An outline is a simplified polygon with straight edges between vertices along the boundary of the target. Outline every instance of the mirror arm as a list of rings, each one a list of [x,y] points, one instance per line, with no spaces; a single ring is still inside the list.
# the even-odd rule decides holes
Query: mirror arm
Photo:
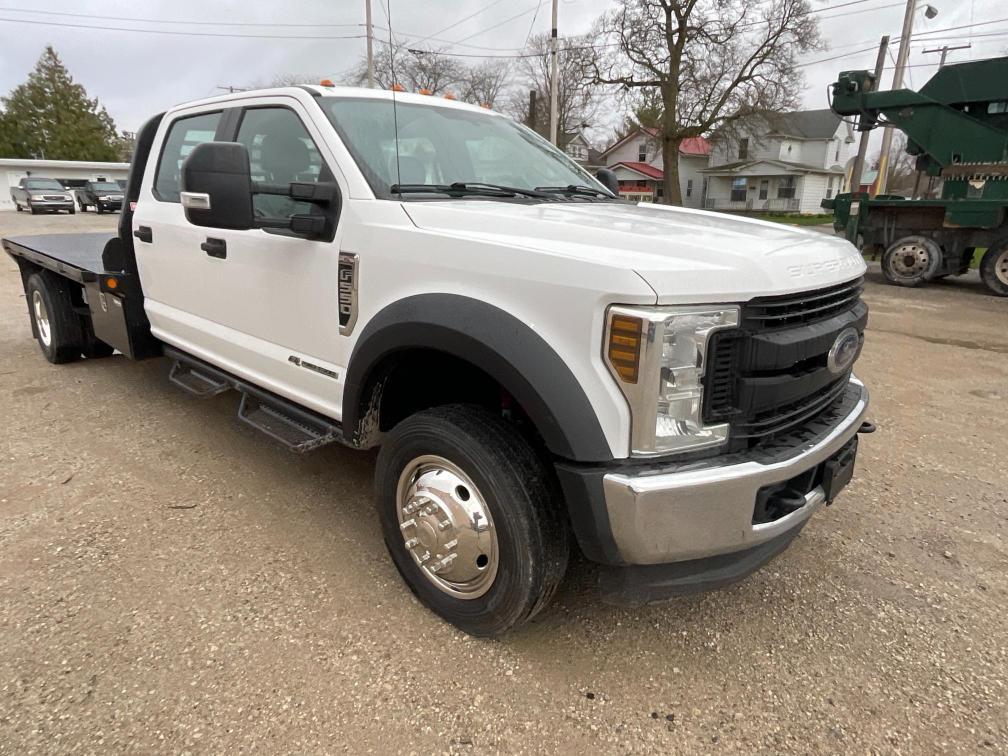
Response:
[[[336,184],[327,183],[295,182],[288,184],[281,184],[265,182],[252,182],[252,194],[262,194],[289,197],[295,200],[309,202],[315,204],[327,204],[334,201],[338,196]]]

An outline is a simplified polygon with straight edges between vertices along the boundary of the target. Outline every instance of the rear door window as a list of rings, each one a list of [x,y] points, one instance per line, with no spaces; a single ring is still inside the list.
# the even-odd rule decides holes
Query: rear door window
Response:
[[[180,188],[181,166],[187,156],[197,145],[214,139],[221,116],[221,111],[180,118],[173,122],[167,134],[158,165],[154,185],[154,195],[162,201],[179,203],[180,199]]]

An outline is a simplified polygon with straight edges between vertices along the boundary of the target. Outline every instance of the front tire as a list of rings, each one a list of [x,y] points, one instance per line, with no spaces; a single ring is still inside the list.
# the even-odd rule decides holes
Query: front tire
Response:
[[[386,545],[395,564],[409,587],[428,608],[466,633],[482,637],[498,636],[532,618],[548,604],[566,570],[571,543],[551,471],[529,444],[509,423],[482,408],[466,405],[449,405],[420,412],[399,423],[385,438],[376,465],[377,503]]]
[[[81,357],[83,337],[79,315],[75,312],[71,294],[66,281],[55,275],[47,272],[37,272],[28,277],[26,292],[35,337],[46,359],[52,363],[59,364],[75,361]]]
[[[1008,242],[1002,242],[989,248],[981,260],[980,267],[981,278],[985,285],[995,294],[999,296],[1008,296]]]
[[[29,201],[28,205],[28,209],[32,215],[37,215],[39,212],[38,208],[34,207]]]
[[[881,263],[882,272],[889,283],[900,286],[911,287],[919,286],[934,277],[940,265],[942,253],[941,248],[932,240],[922,236],[908,236],[898,240],[885,251]]]
[[[15,201],[15,206],[16,212],[21,212],[24,210],[23,209],[19,202]]]

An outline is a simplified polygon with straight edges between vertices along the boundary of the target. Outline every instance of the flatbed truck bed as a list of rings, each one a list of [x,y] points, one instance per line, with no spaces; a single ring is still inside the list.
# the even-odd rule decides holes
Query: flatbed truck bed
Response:
[[[49,270],[81,283],[96,280],[104,271],[102,253],[108,243],[116,235],[105,232],[92,233],[36,235],[7,238],[3,239],[3,246],[12,257],[21,257]]]

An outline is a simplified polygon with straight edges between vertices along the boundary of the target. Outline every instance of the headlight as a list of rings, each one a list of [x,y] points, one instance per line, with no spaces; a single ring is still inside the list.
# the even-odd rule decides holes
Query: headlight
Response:
[[[109,201],[110,199],[110,197],[106,196],[100,196],[97,198],[101,201]]]
[[[607,363],[629,404],[631,412],[631,451],[636,457],[699,449],[719,445],[727,440],[728,424],[705,425],[702,418],[703,388],[707,347],[710,336],[716,330],[738,326],[740,309],[733,306],[636,307],[612,306],[608,310],[605,353]]]

